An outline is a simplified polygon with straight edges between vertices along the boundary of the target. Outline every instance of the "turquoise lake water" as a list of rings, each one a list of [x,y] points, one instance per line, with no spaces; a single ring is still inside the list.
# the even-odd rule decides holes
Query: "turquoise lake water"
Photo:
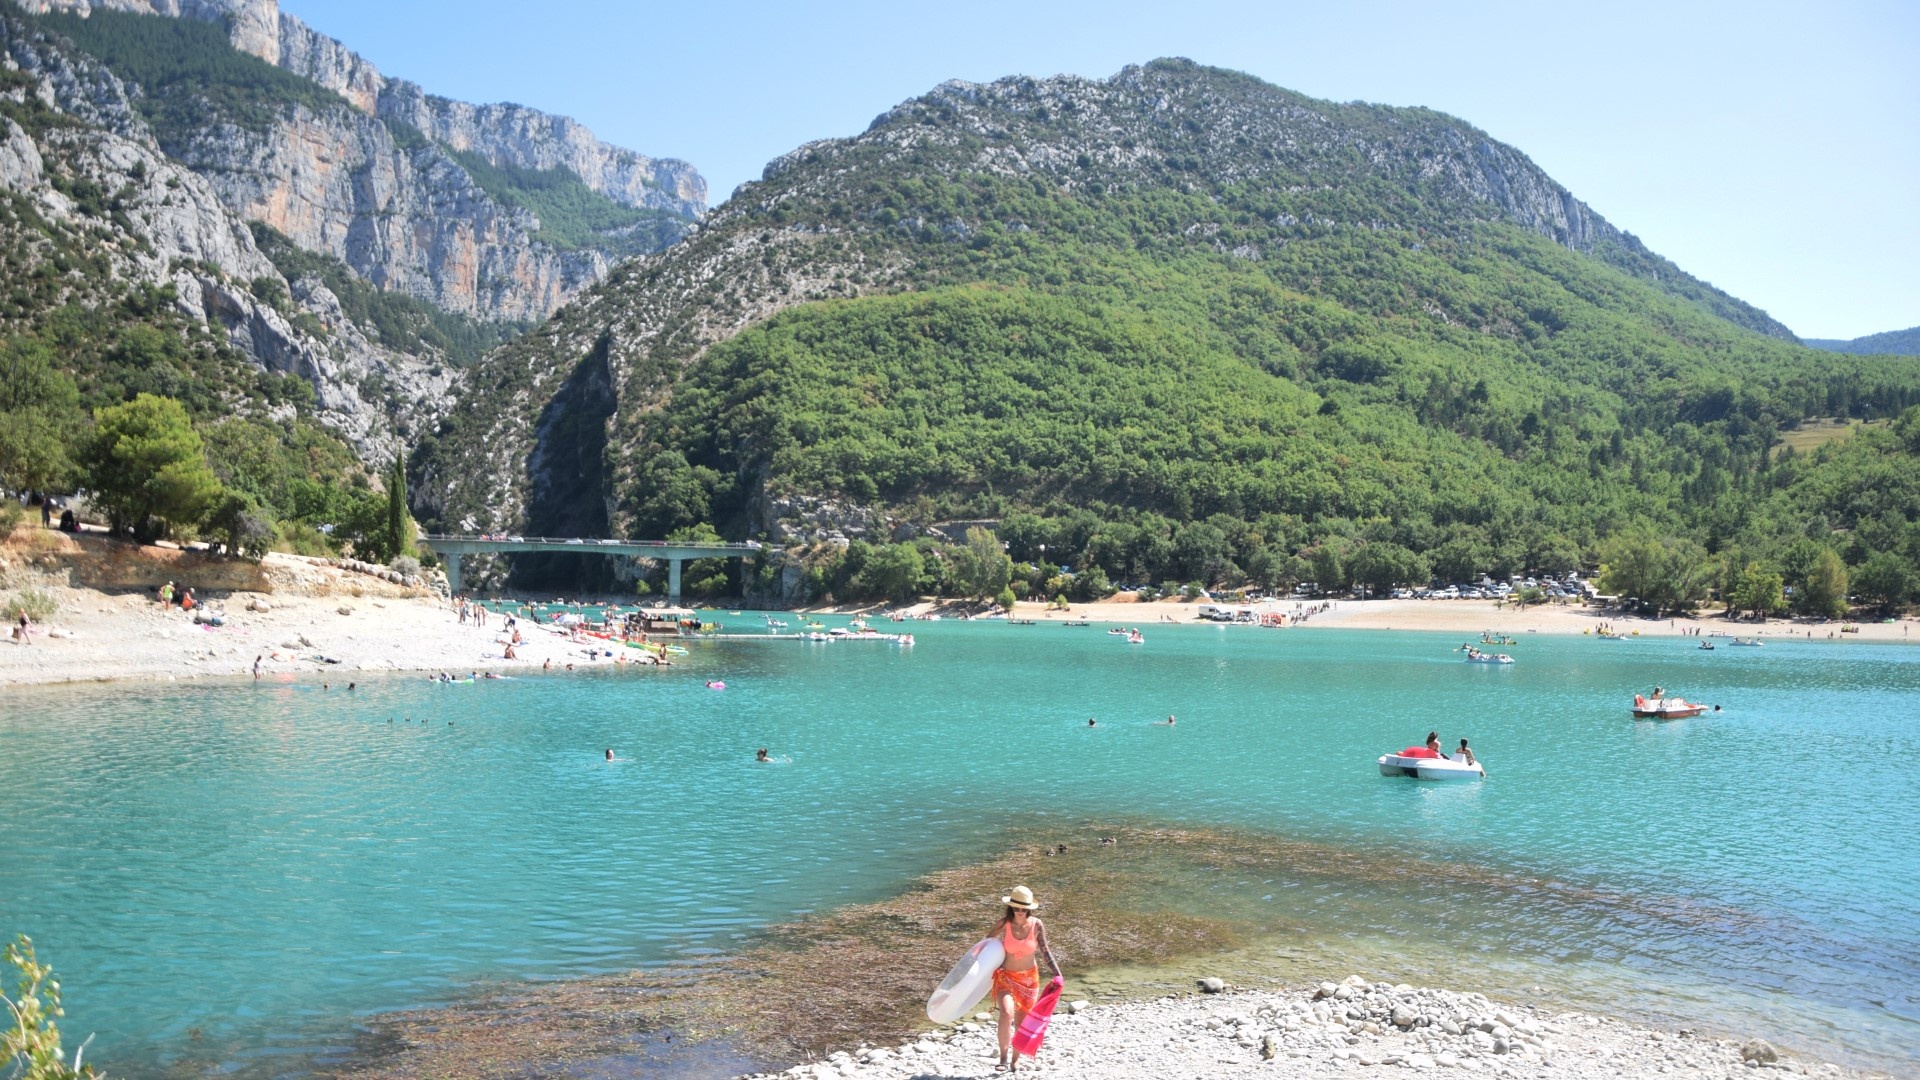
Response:
[[[1396,947],[1452,957],[1465,982],[1563,986],[1624,1012],[1766,1034],[1863,1064],[1914,1072],[1920,1052],[1920,648],[1815,642],[1699,652],[1691,641],[1524,637],[1511,669],[1461,663],[1457,638],[1417,633],[1147,625],[1141,647],[1091,628],[914,622],[919,645],[700,642],[681,666],[440,685],[411,677],[287,681],[68,687],[0,693],[0,933],[29,933],[66,985],[68,1045],[95,1032],[87,1059],[134,1078],[189,1060],[265,1074],[294,1073],[349,1046],[356,1016],[459,998],[477,985],[620,971],[728,950],[756,927],[806,911],[883,897],[920,872],[996,853],[1014,840],[1008,821],[1170,822],[1252,829],[1354,850],[1365,864],[1404,866],[1403,884],[1341,884],[1271,875],[1205,883],[1222,909],[1270,908],[1310,931],[1293,949],[1374,960],[1366,973],[1389,978]],[[1483,784],[1436,785],[1379,777],[1373,758],[1425,737],[1470,738],[1491,774]],[[1630,695],[1657,682],[1724,712],[1664,725],[1628,720]],[[1512,887],[1463,891],[1423,881],[1423,865],[1469,865]],[[759,745],[792,764],[755,766]]]

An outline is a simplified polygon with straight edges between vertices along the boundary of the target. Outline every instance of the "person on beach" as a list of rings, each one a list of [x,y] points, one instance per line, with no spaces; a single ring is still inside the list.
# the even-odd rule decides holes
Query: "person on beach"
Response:
[[[30,645],[30,630],[31,622],[28,614],[23,611],[18,615],[18,625],[14,633],[17,640],[24,645]]]
[[[252,671],[254,679],[259,680],[261,673],[261,666],[263,659],[263,655],[257,655],[253,665]]]
[[[1011,1050],[1011,1034],[1035,1003],[1040,989],[1037,953],[1043,953],[1048,965],[1057,977],[1062,971],[1048,944],[1044,924],[1033,914],[1039,906],[1028,886],[1017,885],[1002,899],[1006,909],[996,930],[1005,951],[1004,963],[993,973],[991,993],[999,1010],[997,1071],[1017,1071],[1018,1055]]]

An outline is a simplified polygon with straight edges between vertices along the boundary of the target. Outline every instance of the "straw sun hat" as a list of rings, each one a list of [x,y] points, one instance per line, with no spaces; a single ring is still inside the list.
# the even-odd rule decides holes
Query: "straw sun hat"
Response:
[[[1037,910],[1039,906],[1029,888],[1023,885],[1017,885],[1010,890],[1010,894],[1002,897],[1003,902],[1009,906],[1029,911]]]

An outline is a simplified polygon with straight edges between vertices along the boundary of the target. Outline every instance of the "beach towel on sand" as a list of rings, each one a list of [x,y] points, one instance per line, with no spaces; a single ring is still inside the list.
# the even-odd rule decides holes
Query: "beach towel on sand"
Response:
[[[1011,1041],[1013,1049],[1017,1052],[1031,1057],[1036,1055],[1043,1041],[1052,1016],[1064,988],[1064,979],[1057,974],[1027,1012]]]

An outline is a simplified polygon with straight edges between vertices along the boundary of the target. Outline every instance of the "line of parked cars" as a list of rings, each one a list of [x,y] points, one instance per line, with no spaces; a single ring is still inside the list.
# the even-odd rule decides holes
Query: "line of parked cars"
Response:
[[[1399,589],[1392,594],[1397,598],[1470,599],[1497,599],[1509,596],[1520,588],[1539,588],[1549,598],[1567,598],[1584,599],[1597,594],[1596,586],[1571,573],[1561,577],[1528,577],[1518,581],[1486,582],[1479,584],[1446,584],[1434,583],[1425,590]]]

